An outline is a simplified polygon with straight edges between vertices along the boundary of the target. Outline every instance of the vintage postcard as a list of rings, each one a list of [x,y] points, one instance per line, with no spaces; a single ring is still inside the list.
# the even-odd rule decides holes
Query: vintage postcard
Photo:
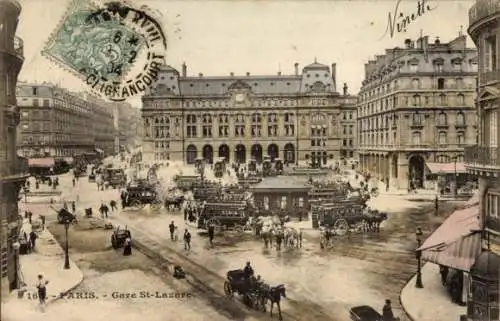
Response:
[[[499,321],[500,247],[500,111],[500,0],[264,0],[0,0],[1,206],[1,320],[10,321],[138,321],[273,320],[314,321]]]

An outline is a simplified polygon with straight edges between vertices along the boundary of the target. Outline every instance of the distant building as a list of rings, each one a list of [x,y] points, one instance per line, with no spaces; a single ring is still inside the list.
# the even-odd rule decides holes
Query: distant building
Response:
[[[476,143],[476,113],[474,105],[477,70],[477,49],[466,47],[466,37],[462,35],[448,43],[441,43],[438,39],[429,44],[427,35],[415,41],[407,38],[404,48],[387,49],[384,55],[377,55],[375,59],[365,64],[365,79],[359,94],[358,105],[358,145],[361,167],[365,171],[397,188],[434,188],[434,182],[427,183],[427,174],[432,174],[426,164],[433,163],[456,163],[463,168],[463,155],[465,145]],[[439,171],[440,165],[431,167]]]
[[[115,154],[126,148],[134,147],[138,144],[137,137],[142,134],[138,130],[138,126],[141,122],[140,109],[133,107],[127,103],[115,103],[114,109],[115,125],[116,136],[115,137]]]
[[[232,73],[228,76],[187,76],[187,66],[183,64],[181,73],[169,66],[163,69],[154,88],[142,98],[143,138],[143,159],[150,162],[172,160],[193,163],[198,156],[212,163],[213,157],[224,157],[230,162],[247,163],[252,157],[260,163],[266,155],[273,159],[280,158],[289,163],[305,162],[324,165],[338,161],[342,153],[349,158],[355,151],[355,139],[350,140],[350,116],[357,97],[349,95],[347,85],[341,93],[337,92],[336,65],[329,66],[315,62],[303,68],[301,75],[297,63],[294,74],[258,75],[254,76],[249,73],[240,77]],[[345,111],[347,119],[342,119]],[[342,130],[346,125],[346,135]],[[347,146],[342,146],[345,138]]]
[[[19,111],[16,105],[15,89],[18,75],[24,62],[23,41],[15,35],[21,8],[20,4],[13,0],[0,0],[0,109],[0,128],[1,132],[0,137],[0,180],[1,184],[0,193],[0,222],[1,226],[0,241],[1,250],[0,254],[1,292],[1,297],[6,298],[9,291],[19,287],[19,255],[14,245],[18,243],[20,228],[18,202],[19,192],[27,176],[26,161],[18,158],[16,154],[16,132],[19,121]]]
[[[18,154],[28,157],[71,157],[75,155],[96,150],[101,151],[108,156],[114,154],[115,149],[114,144],[115,134],[113,113],[116,103],[106,102],[89,94],[75,93],[48,83],[37,84],[19,83],[17,87],[17,100],[21,115],[21,122],[18,134]]]

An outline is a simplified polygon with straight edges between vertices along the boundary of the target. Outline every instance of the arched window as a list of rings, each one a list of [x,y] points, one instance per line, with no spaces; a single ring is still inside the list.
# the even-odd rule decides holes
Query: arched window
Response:
[[[417,131],[412,133],[412,143],[415,145],[420,145],[421,143],[421,132]]]
[[[443,131],[438,133],[440,134],[439,135],[438,140],[440,145],[446,145],[447,143],[447,133]]]
[[[438,117],[438,124],[441,125],[447,125],[447,115],[443,112],[441,112]]]
[[[465,117],[464,113],[460,112],[457,115],[456,120],[456,124],[459,125],[464,125],[465,123]]]

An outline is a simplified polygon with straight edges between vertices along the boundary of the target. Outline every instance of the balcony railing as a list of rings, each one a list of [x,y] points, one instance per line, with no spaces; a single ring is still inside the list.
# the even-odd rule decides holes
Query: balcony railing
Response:
[[[475,4],[471,8],[469,11],[469,25],[473,25],[477,21],[489,16],[495,13],[500,11],[500,0],[477,0]]]
[[[494,71],[489,71],[480,73],[479,78],[479,80],[480,84],[484,85],[485,84],[495,82],[499,82],[500,80],[500,70],[492,70]]]
[[[497,147],[491,147],[475,145],[473,146],[468,146],[464,148],[464,162],[469,165],[473,165],[475,164],[483,166],[487,166],[500,167],[500,160],[498,157],[498,153],[499,151]]]

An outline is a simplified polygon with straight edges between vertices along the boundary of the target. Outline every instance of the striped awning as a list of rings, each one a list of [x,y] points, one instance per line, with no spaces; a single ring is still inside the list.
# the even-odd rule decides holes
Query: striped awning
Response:
[[[51,168],[49,167],[54,167],[55,163],[55,162],[54,158],[31,158],[33,159],[28,159],[28,166],[31,167],[46,167]]]
[[[422,251],[422,258],[427,261],[464,271],[469,271],[476,258],[481,252],[481,240],[480,223],[478,215],[479,213],[479,206],[472,206],[467,208],[454,212],[439,228],[435,230],[417,250]]]
[[[429,170],[432,174],[440,174],[440,173],[444,174],[465,173],[467,172],[465,168],[465,166],[463,162],[459,163],[455,163],[453,162],[451,163],[426,163],[426,165]]]

